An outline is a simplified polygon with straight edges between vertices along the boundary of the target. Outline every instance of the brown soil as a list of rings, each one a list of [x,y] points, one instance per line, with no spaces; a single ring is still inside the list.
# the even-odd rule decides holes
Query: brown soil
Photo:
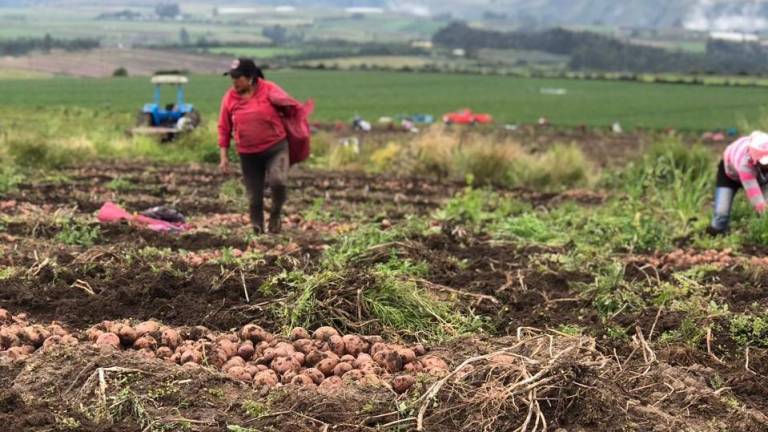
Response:
[[[241,201],[220,198],[221,185],[229,179],[208,166],[148,167],[131,163],[73,168],[67,184],[27,184],[1,201],[0,212],[11,220],[3,226],[0,264],[19,270],[0,282],[0,306],[40,322],[60,321],[71,329],[83,330],[106,319],[155,319],[174,326],[204,326],[221,332],[253,322],[278,333],[285,324],[286,300],[296,290],[281,282],[264,291],[263,282],[295,270],[316,272],[320,253],[343,231],[361,222],[395,223],[411,214],[427,215],[464,187],[460,184],[417,178],[398,178],[360,174],[296,171],[283,234],[250,241]],[[428,274],[412,281],[437,297],[454,299],[459,307],[489,318],[489,336],[433,347],[435,353],[446,353],[452,367],[479,355],[516,346],[520,327],[559,330],[564,324],[584,328],[583,347],[557,361],[551,355],[575,342],[556,332],[548,333],[553,345],[514,351],[521,356],[538,360],[526,364],[530,372],[553,362],[552,387],[541,388],[542,409],[551,429],[584,430],[714,431],[726,430],[767,431],[768,350],[751,349],[749,355],[730,338],[728,324],[712,318],[712,339],[691,347],[658,343],[663,332],[679,329],[685,314],[654,308],[621,311],[608,322],[626,329],[627,340],[607,339],[606,325],[579,284],[592,284],[594,277],[585,271],[553,271],[546,255],[568,254],[567,248],[532,247],[444,230],[366,253],[351,268],[317,288],[312,327],[329,324],[351,332],[398,337],[405,335],[387,333],[360,301],[360,293],[376,284],[366,267],[389,260],[392,253],[429,264]],[[35,353],[26,364],[0,363],[0,421],[12,430],[61,430],[64,419],[79,423],[82,431],[133,431],[145,428],[140,416],[118,411],[108,417],[95,415],[105,406],[96,384],[99,368],[106,369],[105,382],[109,405],[114,407],[118,396],[136,396],[151,418],[170,424],[188,422],[193,431],[224,431],[228,424],[283,431],[370,430],[396,421],[403,430],[414,430],[418,406],[399,415],[400,403],[413,403],[436,379],[423,379],[407,396],[397,397],[387,388],[348,388],[334,396],[295,388],[266,395],[207,370],[191,370],[148,360],[135,353],[102,351],[84,344],[77,348]],[[483,358],[473,371],[445,385],[425,414],[426,431],[483,430],[479,425],[496,424],[486,430],[515,430],[526,417],[525,399],[498,400],[521,374],[520,364],[491,365]],[[175,236],[154,233],[126,225],[103,226],[95,247],[62,246],[55,238],[61,228],[48,216],[76,205],[75,218],[95,225],[92,213],[106,200],[117,200],[133,211],[171,201],[198,226],[189,233]],[[736,312],[768,308],[768,278],[727,265],[706,275],[707,295]],[[521,190],[501,190],[535,206],[554,206],[568,199],[584,205],[600,205],[606,196],[585,190],[550,195]],[[651,270],[641,267],[660,257],[629,257],[625,280],[642,284]],[[261,253],[238,265],[216,262],[224,249]],[[244,411],[247,400],[269,405],[269,415],[257,419]],[[114,178],[129,179],[136,187],[118,193],[104,187]],[[316,209],[319,197],[329,220],[307,221],[301,215]],[[668,282],[675,267],[660,267],[654,276]],[[652,356],[637,339],[637,329],[650,340]],[[154,247],[161,256],[145,257],[146,247]]]

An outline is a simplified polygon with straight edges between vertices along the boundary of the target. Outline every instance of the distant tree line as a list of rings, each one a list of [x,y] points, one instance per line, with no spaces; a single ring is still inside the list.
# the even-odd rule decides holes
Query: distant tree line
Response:
[[[0,55],[13,56],[17,56],[26,54],[32,51],[40,51],[47,52],[56,49],[61,49],[71,51],[89,50],[100,47],[100,42],[95,39],[77,38],[79,39],[62,39],[54,38],[47,33],[43,38],[21,38],[6,40],[0,40]]]
[[[615,71],[637,73],[664,73],[669,72],[719,74],[768,74],[768,50],[758,43],[738,43],[715,40],[709,41],[706,53],[691,53],[628,43],[614,38],[595,33],[571,31],[559,28],[544,31],[528,32],[504,32],[474,29],[462,23],[453,23],[434,34],[433,41],[437,45],[464,49],[469,53],[484,48],[532,50],[546,52],[570,57],[569,68],[578,71]]]

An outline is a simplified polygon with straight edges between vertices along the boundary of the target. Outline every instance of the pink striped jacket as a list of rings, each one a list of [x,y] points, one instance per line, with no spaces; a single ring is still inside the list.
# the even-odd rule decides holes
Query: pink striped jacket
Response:
[[[758,174],[756,162],[752,160],[749,154],[749,146],[752,140],[752,136],[748,136],[739,139],[727,147],[723,157],[726,174],[733,180],[741,182],[744,188],[746,194],[750,202],[757,212],[763,214],[766,210],[766,202],[761,188],[757,180]]]

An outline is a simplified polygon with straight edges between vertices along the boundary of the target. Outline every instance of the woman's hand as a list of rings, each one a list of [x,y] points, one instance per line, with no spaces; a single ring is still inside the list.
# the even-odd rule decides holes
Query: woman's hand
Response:
[[[227,174],[230,172],[230,165],[228,157],[227,150],[222,148],[220,151],[220,159],[219,168],[222,173]]]

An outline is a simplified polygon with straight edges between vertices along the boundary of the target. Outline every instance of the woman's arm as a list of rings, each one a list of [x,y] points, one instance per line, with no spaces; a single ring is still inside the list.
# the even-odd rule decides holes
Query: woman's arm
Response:
[[[761,214],[765,213],[766,209],[766,202],[761,188],[757,180],[757,174],[755,168],[744,164],[738,170],[740,180],[744,188],[746,194],[750,202],[756,211]]]
[[[261,81],[267,88],[268,94],[268,98],[271,104],[283,114],[288,115],[294,110],[300,108],[302,104],[297,100],[293,98],[283,89],[278,85],[270,81]]]
[[[218,125],[219,138],[218,143],[220,150],[220,159],[219,168],[225,173],[229,171],[229,166],[228,151],[230,146],[232,131],[232,121],[231,114],[226,102],[227,97],[226,95],[222,100]]]

